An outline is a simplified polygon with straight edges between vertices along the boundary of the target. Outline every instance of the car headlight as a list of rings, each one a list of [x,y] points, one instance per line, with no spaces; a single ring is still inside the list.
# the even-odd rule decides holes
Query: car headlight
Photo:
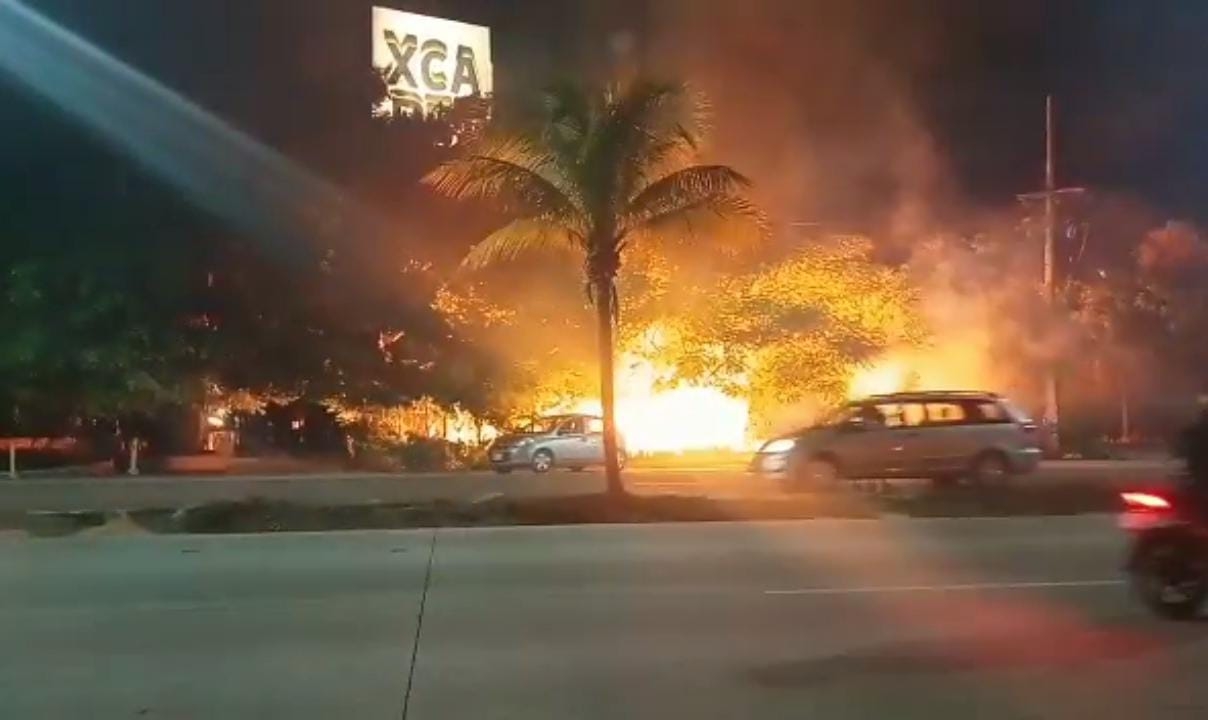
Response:
[[[782,438],[770,441],[763,446],[760,450],[761,453],[782,453],[791,451],[796,446],[796,440],[792,438]]]

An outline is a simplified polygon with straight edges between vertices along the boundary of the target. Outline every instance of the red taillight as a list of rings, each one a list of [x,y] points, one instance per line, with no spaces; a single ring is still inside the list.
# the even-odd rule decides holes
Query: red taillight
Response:
[[[1161,510],[1170,509],[1172,504],[1165,498],[1151,493],[1141,492],[1122,492],[1121,497],[1127,507],[1131,509]]]

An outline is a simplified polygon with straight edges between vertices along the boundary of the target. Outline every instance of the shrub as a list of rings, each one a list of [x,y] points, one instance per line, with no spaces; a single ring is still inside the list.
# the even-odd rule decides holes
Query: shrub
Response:
[[[403,469],[414,472],[439,471],[449,469],[451,460],[450,443],[442,439],[412,437],[402,444],[397,446],[392,454],[397,458]]]

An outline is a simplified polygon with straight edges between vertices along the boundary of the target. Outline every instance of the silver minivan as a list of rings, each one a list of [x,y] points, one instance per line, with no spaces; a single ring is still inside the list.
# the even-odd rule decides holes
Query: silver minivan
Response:
[[[1041,438],[1036,424],[1017,406],[997,394],[981,392],[917,392],[874,396],[841,406],[813,426],[770,440],[760,448],[749,468],[760,475],[778,480],[787,488],[822,486],[840,479],[929,478],[940,484],[964,479],[988,484],[1034,470],[1041,458]]]
[[[502,435],[494,441],[488,451],[491,466],[497,473],[507,473],[518,468],[527,468],[542,474],[558,466],[576,470],[604,464],[603,421],[598,415],[570,414],[539,418],[523,431]],[[619,461],[623,466],[626,456],[622,440],[618,434]]]

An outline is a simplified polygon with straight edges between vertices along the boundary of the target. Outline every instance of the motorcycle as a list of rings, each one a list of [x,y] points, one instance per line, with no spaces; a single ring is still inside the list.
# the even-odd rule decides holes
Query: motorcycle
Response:
[[[1124,511],[1119,515],[1119,526],[1133,537],[1126,565],[1126,569],[1134,592],[1149,609],[1159,616],[1174,620],[1188,620],[1196,616],[1208,594],[1208,526],[1201,505],[1187,490],[1180,487],[1172,487],[1159,490],[1137,490],[1120,493]]]

